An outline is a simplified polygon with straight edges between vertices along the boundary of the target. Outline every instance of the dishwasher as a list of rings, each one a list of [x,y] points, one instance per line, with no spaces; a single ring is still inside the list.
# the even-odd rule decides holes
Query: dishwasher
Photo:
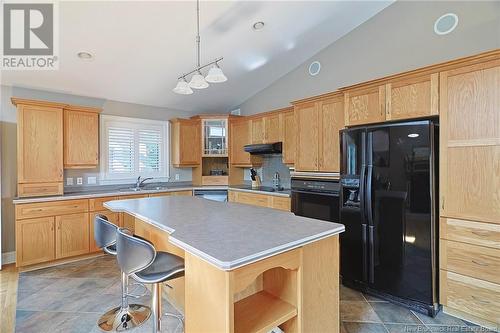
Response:
[[[226,190],[199,190],[195,189],[194,192],[194,196],[201,197],[202,197],[208,200],[223,202],[227,202],[228,200],[228,191]]]

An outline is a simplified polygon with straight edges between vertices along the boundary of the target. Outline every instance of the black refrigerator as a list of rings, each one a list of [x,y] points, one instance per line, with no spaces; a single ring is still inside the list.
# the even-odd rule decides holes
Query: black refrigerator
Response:
[[[432,316],[436,315],[439,310],[438,299],[437,218],[438,178],[438,125],[437,118],[418,121],[394,123],[345,129],[340,132],[341,150],[341,160],[340,219],[346,230],[340,237],[341,243],[341,268],[342,284],[386,299]]]

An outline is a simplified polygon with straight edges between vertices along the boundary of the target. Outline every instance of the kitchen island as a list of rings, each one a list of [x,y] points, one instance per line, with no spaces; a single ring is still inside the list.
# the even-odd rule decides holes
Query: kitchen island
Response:
[[[129,214],[135,218],[135,233],[152,241],[157,250],[172,252],[185,258],[185,277],[172,284],[173,289],[168,292],[175,305],[185,311],[185,332],[266,332],[278,325],[287,332],[339,332],[339,259],[338,234],[344,231],[343,225],[296,216],[292,213],[235,203],[221,203],[194,197],[158,197],[151,198],[111,201],[104,204],[111,211]]]

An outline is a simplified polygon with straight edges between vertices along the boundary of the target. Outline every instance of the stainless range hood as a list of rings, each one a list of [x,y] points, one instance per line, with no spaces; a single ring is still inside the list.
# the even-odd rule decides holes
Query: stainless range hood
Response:
[[[244,151],[254,155],[273,154],[277,154],[282,153],[282,142],[275,142],[277,143],[261,144],[255,144],[245,145],[244,147]]]

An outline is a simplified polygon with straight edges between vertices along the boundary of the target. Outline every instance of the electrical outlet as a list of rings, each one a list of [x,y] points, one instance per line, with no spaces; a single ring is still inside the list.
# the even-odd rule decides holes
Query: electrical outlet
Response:
[[[96,177],[88,177],[87,180],[87,184],[96,184]]]
[[[83,183],[83,178],[81,177],[77,177],[77,185],[82,185]]]
[[[71,186],[74,184],[73,179],[72,177],[68,177],[66,180],[66,185]]]
[[[180,180],[180,175],[179,174],[175,174],[175,179],[176,181]]]

